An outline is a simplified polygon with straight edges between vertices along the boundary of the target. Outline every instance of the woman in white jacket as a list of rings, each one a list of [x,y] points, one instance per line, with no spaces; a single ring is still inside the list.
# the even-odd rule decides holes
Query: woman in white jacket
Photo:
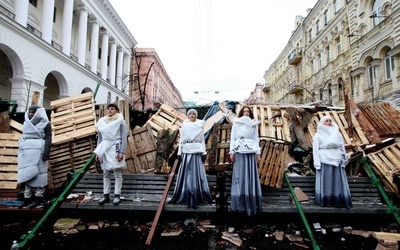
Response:
[[[313,139],[313,154],[314,166],[316,170],[315,197],[315,202],[317,205],[331,207],[345,207],[349,210],[352,206],[351,196],[345,169],[347,162],[345,147],[343,138],[339,131],[338,125],[334,123],[329,116],[323,116],[318,125],[316,134]]]
[[[206,158],[205,140],[203,126],[204,128],[205,121],[201,120],[197,120],[197,111],[194,109],[190,109],[187,113],[188,118],[182,124],[180,131],[180,139],[178,151],[178,156],[181,160],[178,173],[174,194],[170,202],[173,203],[185,203],[190,208],[197,208],[199,204],[206,203],[211,204],[212,200],[209,188],[206,174],[204,166],[204,162]]]
[[[238,212],[246,212],[248,216],[253,216],[262,209],[262,193],[259,178],[257,165],[260,161],[260,152],[258,132],[258,125],[260,122],[254,118],[253,114],[249,107],[244,106],[240,111],[237,118],[234,119],[233,125],[231,130],[230,151],[230,158],[233,163],[233,171],[231,191],[231,210]]]

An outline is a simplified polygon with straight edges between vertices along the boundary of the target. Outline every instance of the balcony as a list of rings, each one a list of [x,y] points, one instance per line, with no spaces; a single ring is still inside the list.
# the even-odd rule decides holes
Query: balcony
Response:
[[[305,89],[304,88],[301,83],[296,83],[298,82],[294,81],[293,82],[289,84],[289,94],[296,94],[303,93],[301,92]]]
[[[289,60],[289,64],[292,65],[296,65],[300,63],[302,59],[302,52],[297,50],[293,50],[290,54],[288,58]]]
[[[262,92],[268,93],[270,91],[271,87],[269,84],[264,84],[262,90],[264,91]]]

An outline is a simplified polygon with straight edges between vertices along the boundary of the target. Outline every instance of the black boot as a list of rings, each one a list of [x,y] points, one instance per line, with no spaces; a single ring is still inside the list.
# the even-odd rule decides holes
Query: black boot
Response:
[[[110,198],[109,194],[104,194],[104,196],[100,199],[98,203],[100,204],[98,205],[105,205],[103,204],[108,203],[110,202]]]
[[[114,206],[115,205],[118,205],[120,203],[121,199],[120,200],[120,195],[115,195],[115,197],[113,201]]]
[[[27,207],[33,200],[33,198],[31,197],[29,198],[24,198],[20,205],[17,207],[20,208]]]
[[[44,203],[44,201],[43,197],[37,196],[39,197],[35,197],[33,201],[33,203],[32,201],[29,205],[29,208],[32,209],[36,207],[43,207]]]

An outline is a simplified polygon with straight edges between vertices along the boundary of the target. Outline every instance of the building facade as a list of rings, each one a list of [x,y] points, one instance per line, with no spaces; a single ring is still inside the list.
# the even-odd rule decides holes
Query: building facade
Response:
[[[108,0],[0,0],[0,98],[16,100],[18,104],[18,111],[24,111],[29,106],[32,93],[40,94],[39,104],[46,108],[50,108],[50,101],[91,91],[95,92],[99,82],[98,90],[95,99],[96,103],[107,103],[129,98],[128,86],[130,71],[131,50],[137,45],[136,41],[111,5]]]
[[[131,73],[132,71],[131,88],[132,93],[129,95],[132,96],[131,105],[135,110],[158,109],[163,103],[174,108],[183,107],[184,105],[181,94],[178,89],[174,86],[154,48],[136,48],[134,51],[134,60],[132,60],[132,66]]]
[[[400,1],[390,0],[319,0],[313,8],[309,10],[306,17],[296,17],[296,28],[287,44],[280,55],[264,74],[265,83],[264,88],[267,102],[280,103],[307,103],[321,100],[324,104],[339,106],[344,106],[343,97],[344,90],[357,103],[367,103],[385,100],[391,101],[400,98],[400,68],[399,64],[400,46]]]
[[[254,90],[252,91],[250,95],[244,102],[245,105],[261,104],[265,104],[265,100],[266,100],[263,90],[264,85],[260,83],[256,83],[255,86]]]

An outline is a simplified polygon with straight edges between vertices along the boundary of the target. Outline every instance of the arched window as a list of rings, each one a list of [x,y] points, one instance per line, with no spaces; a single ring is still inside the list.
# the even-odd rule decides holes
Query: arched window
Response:
[[[350,88],[351,86],[351,96],[354,97],[355,88],[354,84],[355,86],[354,81],[354,77],[351,77],[350,79],[351,83],[350,81],[351,85]]]
[[[110,104],[111,102],[111,94],[112,93],[108,92],[107,97],[107,104]]]
[[[378,25],[383,19],[381,16],[381,12],[382,8],[381,0],[376,0],[373,2],[372,9],[372,13],[371,18],[372,16],[374,26]]]
[[[393,59],[389,54],[390,49],[388,49],[385,54],[385,71],[386,79],[388,80],[392,78],[391,75],[391,73],[394,69],[394,64]]]
[[[373,66],[371,62],[372,60],[367,64],[368,70],[369,84],[370,86],[374,86],[375,85],[376,77],[376,71],[375,66]]]
[[[330,82],[328,85],[328,103],[331,104],[332,104],[332,86]]]
[[[338,94],[339,100],[343,100],[343,79],[341,78],[339,78],[338,83]]]
[[[320,101],[323,101],[323,91],[322,87],[319,91],[319,97]]]

